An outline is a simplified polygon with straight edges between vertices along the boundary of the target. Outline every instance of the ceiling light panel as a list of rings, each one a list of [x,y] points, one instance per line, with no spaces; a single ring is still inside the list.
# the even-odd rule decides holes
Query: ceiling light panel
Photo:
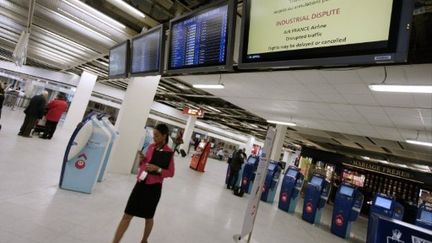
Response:
[[[118,29],[116,30],[122,31],[126,29],[126,26],[118,21],[104,14],[98,10],[93,8],[90,6],[80,1],[76,0],[63,0],[62,2],[73,8],[106,25],[111,28]]]
[[[106,0],[109,2],[113,5],[125,12],[129,14],[138,19],[142,19],[145,18],[145,14],[139,10],[133,7],[127,3],[122,0]]]
[[[63,29],[68,30],[72,30],[77,32],[83,35],[92,40],[96,43],[105,45],[105,48],[108,48],[116,44],[117,42],[93,29],[82,24],[73,19],[58,12],[40,5],[41,4],[37,4],[37,9],[36,7],[37,14],[41,15],[47,18],[51,21],[55,21],[57,24],[61,25]]]

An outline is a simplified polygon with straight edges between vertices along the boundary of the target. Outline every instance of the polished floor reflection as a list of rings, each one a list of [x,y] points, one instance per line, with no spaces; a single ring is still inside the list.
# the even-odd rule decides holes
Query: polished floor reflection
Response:
[[[1,123],[3,127],[0,133],[0,243],[42,242],[83,243],[110,242],[117,224],[121,216],[129,194],[135,182],[134,175],[108,174],[105,181],[97,185],[91,195],[61,190],[57,187],[64,150],[69,136],[60,129],[51,140],[43,140],[36,137],[28,138],[16,136],[24,116],[20,110],[14,111],[4,108]],[[175,242],[199,243],[208,242],[212,243],[233,242],[232,236],[240,232],[248,196],[241,198],[235,196],[223,186],[227,163],[209,159],[205,173],[199,173],[189,169],[189,157],[185,159],[176,157],[176,177],[165,181],[161,200],[155,218],[155,226],[149,241],[166,243]],[[274,204],[261,203],[251,242],[259,243],[300,242],[330,243],[346,241],[331,234],[328,226],[331,215],[331,207],[327,205],[322,220],[324,225],[317,227],[307,223],[300,219],[300,204],[297,208],[297,214],[291,215],[278,210],[276,201]],[[139,242],[143,229],[143,219],[134,219],[122,242]],[[365,242],[367,220],[360,218],[353,226],[351,242]]]

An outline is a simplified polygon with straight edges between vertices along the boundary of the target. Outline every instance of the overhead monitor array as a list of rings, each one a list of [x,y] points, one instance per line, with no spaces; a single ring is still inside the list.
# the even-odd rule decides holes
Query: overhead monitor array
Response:
[[[357,1],[333,0],[244,0],[242,22],[238,69],[247,69],[266,68],[273,69],[300,66],[304,67],[357,65],[383,63],[395,63],[406,62],[408,53],[409,31],[408,27],[412,17],[413,0],[369,0]],[[237,0],[231,0],[214,3],[170,21],[169,27],[168,56],[164,69],[164,31],[162,25],[132,39],[131,44],[131,58],[126,50],[127,42],[110,49],[110,77],[120,77],[157,74],[201,73],[227,71],[233,70],[234,38],[234,31],[236,24]]]

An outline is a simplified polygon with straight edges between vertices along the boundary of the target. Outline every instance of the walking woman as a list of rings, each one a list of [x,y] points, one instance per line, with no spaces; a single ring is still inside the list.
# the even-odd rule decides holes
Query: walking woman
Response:
[[[151,161],[154,151],[161,151],[172,152],[172,149],[167,145],[168,141],[169,131],[168,127],[164,124],[158,124],[153,130],[153,135],[154,143],[149,146],[145,156],[143,156],[137,178],[136,184],[131,193],[123,216],[119,224],[112,243],[118,243],[127,229],[131,220],[134,216],[146,219],[145,220],[144,233],[141,243],[147,243],[147,241],[152,229],[154,221],[153,220],[155,213],[161,194],[163,179],[165,178],[174,176],[174,161],[172,157],[169,163],[168,169],[163,169],[155,165],[148,163]]]

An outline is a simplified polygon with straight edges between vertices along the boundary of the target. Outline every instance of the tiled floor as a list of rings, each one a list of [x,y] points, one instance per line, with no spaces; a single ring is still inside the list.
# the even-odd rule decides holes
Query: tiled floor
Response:
[[[59,190],[58,183],[63,153],[69,136],[60,129],[50,141],[35,138],[25,138],[16,136],[24,116],[21,111],[14,111],[4,108],[1,122],[4,126],[0,132],[0,243],[42,242],[71,243],[110,242],[135,180],[133,175],[108,174],[104,182],[97,185],[91,195]],[[241,198],[233,196],[223,185],[226,167],[225,163],[209,159],[205,174],[189,170],[189,159],[176,158],[176,174],[174,178],[165,181],[162,197],[155,218],[155,226],[149,242],[180,242],[195,243],[212,242],[216,243],[232,242],[232,236],[240,232],[248,196]],[[297,208],[297,214],[293,216],[278,210],[276,201],[273,205],[261,202],[251,242],[261,243],[292,242],[298,243],[305,242],[327,243],[347,242],[329,233],[329,224],[331,214],[331,207],[327,205],[322,220],[324,225],[317,227],[307,223],[300,219],[301,204]],[[134,219],[122,242],[140,242],[143,228],[143,219]],[[361,218],[354,223],[351,242],[364,242],[366,235],[366,220]]]

